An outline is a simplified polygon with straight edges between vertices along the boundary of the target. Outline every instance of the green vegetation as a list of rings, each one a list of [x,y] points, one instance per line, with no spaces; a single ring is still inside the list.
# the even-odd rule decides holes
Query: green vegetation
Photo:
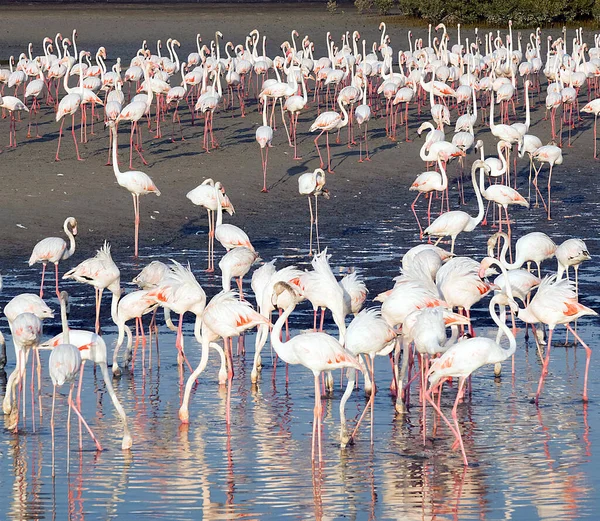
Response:
[[[563,0],[472,0],[467,2],[459,0],[399,0],[399,9],[403,14],[416,17],[423,18],[432,23],[444,22],[449,23],[470,23],[485,22],[491,25],[502,25],[506,23],[511,18],[516,26],[527,27],[585,20],[592,18],[600,19],[600,0],[571,0],[567,3]]]
[[[505,25],[509,19],[512,19],[516,27],[531,27],[567,23],[576,23],[594,20],[600,23],[600,0],[511,0],[355,0],[354,5],[360,13],[376,12],[382,15],[387,15],[393,10],[407,16],[433,23],[452,23],[498,25]]]

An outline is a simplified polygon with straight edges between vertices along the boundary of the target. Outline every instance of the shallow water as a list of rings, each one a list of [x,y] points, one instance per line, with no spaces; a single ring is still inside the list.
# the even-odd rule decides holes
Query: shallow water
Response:
[[[245,336],[246,357],[236,357],[232,397],[232,424],[228,430],[225,424],[225,389],[217,384],[218,360],[213,355],[192,396],[189,426],[181,426],[177,416],[180,400],[173,333],[161,327],[159,369],[154,351],[152,366],[142,371],[138,360],[134,376],[128,373],[114,382],[116,391],[128,415],[135,442],[131,453],[120,451],[121,428],[99,373],[85,368],[81,410],[105,449],[99,453],[85,434],[82,452],[77,447],[77,423],[73,421],[69,474],[66,459],[66,388],[61,389],[57,404],[56,479],[51,478],[50,412],[52,388],[46,373],[42,390],[43,420],[36,415],[36,428],[33,432],[29,394],[26,422],[21,422],[18,435],[4,429],[0,436],[0,487],[6,498],[0,505],[0,517],[16,519],[129,519],[134,518],[193,519],[271,519],[285,517],[296,519],[576,519],[594,515],[600,507],[598,398],[600,387],[593,357],[589,386],[590,403],[581,403],[585,354],[581,347],[560,347],[565,335],[559,328],[547,381],[539,408],[529,402],[539,379],[540,363],[534,344],[527,344],[520,330],[514,378],[507,363],[502,378],[494,379],[491,366],[474,374],[472,396],[458,410],[470,467],[464,468],[459,452],[451,450],[453,440],[442,424],[423,447],[420,412],[416,390],[407,416],[396,416],[389,392],[389,363],[378,358],[374,445],[370,446],[367,422],[354,445],[342,450],[338,441],[340,384],[337,372],[335,396],[325,399],[323,469],[312,469],[310,460],[313,402],[313,376],[302,367],[290,367],[288,386],[281,365],[272,381],[272,360],[267,346],[263,359],[264,367],[258,387],[250,385],[254,333]],[[392,219],[375,225],[355,224],[336,240],[323,235],[323,244],[330,247],[334,271],[341,273],[356,266],[367,279],[371,298],[390,285],[403,253],[410,245],[397,245],[405,230]],[[305,229],[276,239],[265,238],[256,245],[264,259],[278,256],[278,265],[306,265]],[[72,295],[72,327],[90,327],[93,322],[93,292],[86,286],[63,284]],[[165,251],[161,259],[189,260],[210,297],[218,291],[221,278],[204,274],[204,251]],[[6,272],[4,296],[36,290],[37,269]],[[592,262],[582,267],[580,278],[582,301],[595,308],[599,299],[593,295],[599,275]],[[479,229],[469,236],[459,237],[457,252],[481,256],[489,229]],[[472,312],[478,334],[493,334],[485,300]],[[305,305],[292,316],[292,334],[311,326],[312,310]],[[362,388],[354,393],[346,409],[351,426],[366,404]],[[587,319],[579,323],[579,333],[593,348],[600,332],[596,321]],[[189,318],[185,327],[186,350],[193,366],[200,360]],[[132,279],[140,265],[115,255],[124,282]],[[110,350],[116,340],[115,329],[104,319],[104,335]],[[531,231],[537,218],[519,219],[518,235]],[[442,406],[449,414],[456,388],[445,390]],[[57,320],[47,321],[46,334],[55,334],[60,328]],[[598,226],[591,207],[583,217],[593,226]],[[557,228],[549,232],[558,243],[563,239]],[[598,251],[597,240],[588,240],[589,251]],[[206,239],[205,230],[198,230],[199,245]],[[142,254],[142,263],[157,258]],[[329,332],[338,334],[328,319]],[[12,356],[7,372],[14,368]],[[42,355],[45,368],[48,354]],[[57,309],[55,299],[48,300]]]

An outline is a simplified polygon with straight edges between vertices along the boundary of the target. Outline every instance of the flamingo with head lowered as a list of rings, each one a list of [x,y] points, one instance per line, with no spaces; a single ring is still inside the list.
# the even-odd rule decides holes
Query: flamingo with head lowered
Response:
[[[456,237],[463,231],[473,231],[478,224],[483,220],[484,212],[484,207],[476,176],[477,169],[481,168],[489,173],[489,167],[482,160],[476,160],[473,164],[471,173],[473,185],[478,204],[478,213],[476,217],[472,217],[464,211],[458,210],[447,212],[441,215],[424,231],[424,235],[439,237],[435,244],[437,245],[443,237],[450,236],[452,240],[451,247],[451,252],[453,255]]]

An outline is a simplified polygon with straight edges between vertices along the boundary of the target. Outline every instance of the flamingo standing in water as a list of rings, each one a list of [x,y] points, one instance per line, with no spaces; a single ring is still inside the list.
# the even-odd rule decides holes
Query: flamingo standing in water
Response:
[[[107,365],[107,347],[102,337],[91,331],[69,329],[69,342],[79,350],[81,357],[81,365],[78,394],[78,403],[80,400],[80,395],[84,365],[86,361],[90,361],[94,364],[99,366],[102,374],[106,389],[110,396],[114,406],[123,424],[123,435],[121,447],[123,451],[131,448],[132,444],[132,438],[128,427],[127,416],[114,390],[112,383],[112,379],[109,375]],[[40,349],[52,349],[60,345],[65,343],[64,334],[61,333],[40,345]],[[67,308],[68,294],[63,291],[59,296],[61,304],[61,315],[63,307]]]
[[[40,287],[40,298],[43,298],[43,290],[45,270],[48,262],[55,263],[55,272],[56,294],[59,299],[60,295],[58,284],[58,263],[62,260],[66,260],[74,254],[76,245],[74,240],[77,233],[77,222],[74,217],[68,217],[64,222],[63,228],[69,240],[69,248],[67,251],[67,244],[64,239],[57,237],[52,237],[46,238],[38,242],[35,246],[28,262],[30,267],[36,263],[41,262],[43,266],[42,271],[42,277]]]
[[[340,99],[338,101],[342,114],[334,111],[328,111],[320,114],[309,129],[310,132],[320,131],[319,135],[315,138],[314,142],[320,159],[320,165],[322,169],[325,166],[318,146],[318,139],[323,135],[321,134],[326,133],[326,142],[328,161],[328,166],[327,171],[330,173],[334,173],[331,169],[331,163],[329,141],[329,132],[333,130],[338,130],[344,127],[348,124],[348,113]]]
[[[512,237],[511,225],[507,207],[510,205],[517,205],[529,208],[529,202],[514,189],[509,186],[502,184],[492,184],[485,188],[484,168],[480,169],[480,187],[481,195],[489,201],[498,204],[499,210],[499,231],[502,231],[502,208],[505,212],[509,238]]]
[[[201,184],[186,194],[186,197],[194,204],[198,206],[202,206],[207,209],[209,226],[209,230],[208,235],[209,239],[208,246],[208,263],[207,272],[214,272],[214,236],[215,220],[214,213],[217,209],[217,198],[215,190],[215,183],[212,177],[204,180]],[[234,208],[224,190],[221,184],[220,189],[222,193],[222,208],[232,216],[235,212]]]
[[[562,151],[560,147],[550,144],[538,148],[532,155],[533,158],[540,162],[540,167],[535,171],[534,184],[537,190],[537,179],[544,163],[548,163],[550,168],[547,188],[548,194],[548,202],[546,206],[548,213],[547,218],[551,221],[551,181],[554,164],[561,165],[563,161]]]
[[[19,391],[18,396],[21,396],[20,392],[23,388],[23,415],[25,418],[25,384],[27,363],[31,350],[35,349],[39,346],[42,334],[42,321],[36,314],[29,312],[19,314],[10,324],[16,356],[16,365],[14,370],[10,375],[7,381],[5,395],[3,401],[3,410],[5,414],[14,414],[9,429],[17,430],[19,421],[19,408],[15,389],[19,384]],[[33,396],[34,391],[33,382],[33,369],[32,372],[31,392],[32,396],[32,408],[34,403]],[[13,403],[17,403],[17,408],[13,407]],[[39,384],[39,373],[38,375],[38,386]]]
[[[239,335],[243,332],[262,324],[270,324],[269,320],[254,310],[250,304],[246,301],[236,298],[235,293],[230,291],[223,291],[214,296],[206,307],[202,315],[200,336],[200,322],[197,322],[194,331],[197,341],[202,345],[201,360],[195,371],[191,374],[186,383],[184,397],[179,412],[179,417],[182,423],[189,423],[188,405],[192,388],[197,378],[207,365],[208,359],[208,349],[219,337],[223,338],[225,351],[228,362],[228,381],[226,415],[226,424],[230,424],[231,391],[233,374],[233,365],[231,345],[231,338]]]
[[[534,324],[541,323],[547,325],[549,329],[546,350],[546,355],[544,359],[540,379],[534,401],[537,405],[548,370],[552,341],[553,332],[556,326],[562,324],[570,331],[586,350],[586,363],[584,381],[583,400],[588,401],[587,388],[588,374],[591,355],[591,350],[572,327],[570,323],[583,316],[589,315],[598,316],[597,312],[579,303],[573,283],[566,279],[556,280],[556,276],[552,275],[544,279],[540,285],[537,292],[527,307],[518,311],[518,318],[535,328]]]
[[[49,369],[50,375],[53,385],[53,393],[51,417],[52,449],[52,476],[55,477],[55,411],[56,389],[66,383],[70,383],[70,388],[68,398],[68,405],[76,414],[80,420],[85,426],[95,444],[98,451],[102,451],[102,447],[82,415],[78,408],[73,401],[72,397],[75,380],[81,368],[82,360],[79,349],[70,342],[69,330],[67,322],[66,310],[66,306],[61,306],[61,314],[63,330],[63,343],[53,348],[49,358]],[[70,416],[69,414],[67,425],[67,472],[70,464]],[[82,449],[81,438],[80,440],[80,450]]]
[[[429,198],[428,211],[428,225],[431,225],[431,214],[432,192],[437,191],[442,192],[442,196],[448,185],[448,180],[442,159],[438,157],[437,161],[440,169],[440,173],[433,171],[427,171],[420,174],[410,186],[409,191],[418,191],[417,195],[411,205],[412,210],[419,227],[421,240],[423,237],[423,230],[415,209],[415,205],[420,196],[424,194]]]
[[[263,112],[262,110],[263,125],[258,127],[256,131],[256,140],[260,146],[263,175],[263,187],[261,191],[264,193],[268,192],[266,184],[268,153],[270,147],[272,147],[273,131],[272,127],[267,124],[267,97],[262,97],[263,105]]]
[[[114,318],[118,301],[121,295],[120,282],[120,271],[114,262],[111,255],[111,249],[109,244],[106,240],[103,245],[94,257],[85,260],[78,265],[63,275],[63,279],[73,279],[79,282],[89,284],[95,287],[96,307],[96,319],[95,330],[98,334],[100,330],[100,310],[101,300],[104,289],[109,289],[113,295],[113,300],[111,308],[111,314]]]
[[[139,225],[140,215],[139,217],[140,196],[153,193],[160,197],[161,193],[149,176],[143,172],[139,171],[129,171],[121,172],[118,165],[117,151],[118,145],[118,135],[115,122],[110,119],[107,123],[113,135],[113,147],[112,151],[113,161],[113,168],[115,176],[119,185],[127,189],[132,194],[134,210],[134,250],[135,248],[134,256],[138,258],[138,247]]]
[[[441,215],[429,226],[424,230],[424,235],[434,236],[438,237],[436,245],[440,242],[443,237],[450,236],[452,240],[451,247],[451,253],[454,254],[454,247],[456,238],[458,234],[464,231],[473,231],[478,224],[483,220],[484,212],[484,207],[481,194],[477,182],[476,175],[477,169],[482,168],[487,172],[491,171],[484,161],[477,160],[473,163],[471,175],[479,210],[476,217],[472,217],[465,212],[458,210],[447,212]]]
[[[321,421],[322,409],[320,384],[319,377],[323,371],[332,371],[336,369],[349,369],[346,391],[340,403],[340,416],[342,424],[344,417],[344,406],[355,384],[355,369],[364,373],[365,369],[358,359],[344,348],[334,337],[322,332],[311,332],[298,335],[286,342],[281,342],[280,337],[284,324],[297,305],[297,296],[293,288],[285,282],[277,282],[273,289],[273,299],[277,298],[283,293],[287,293],[289,303],[274,325],[271,334],[271,343],[277,354],[285,363],[296,365],[300,364],[312,371],[314,376],[315,400],[312,440],[312,459],[315,460],[315,451],[317,446],[319,462],[322,462]],[[342,425],[341,432],[343,445],[348,441],[344,436],[346,427]]]
[[[325,182],[325,173],[320,167],[311,172],[307,172],[298,177],[299,189],[299,193],[308,197],[310,216],[310,235],[309,256],[312,256],[313,234],[313,224],[315,229],[317,244],[317,252],[320,253],[320,244],[318,228],[318,206],[317,197],[321,195],[329,199],[329,192],[324,188]],[[314,216],[312,208],[311,196],[315,196],[315,211]]]
[[[518,308],[510,293],[510,286],[507,286],[508,296],[502,293],[494,296],[490,302],[489,307],[490,314],[495,323],[509,340],[509,348],[505,349],[493,340],[489,338],[481,337],[467,339],[455,344],[437,359],[432,364],[426,375],[429,380],[430,387],[425,394],[426,399],[440,415],[453,433],[461,449],[465,466],[469,466],[458,422],[457,409],[463,395],[463,391],[466,380],[474,371],[486,364],[495,364],[507,359],[516,352],[516,340],[511,330],[500,319],[495,310],[496,305],[510,305],[511,311],[516,312]],[[441,393],[441,386],[449,377],[459,377],[458,393],[452,411],[454,427],[440,409],[437,403],[430,397],[437,387]]]
[[[193,204],[207,208],[209,227],[208,235],[209,239],[208,248],[208,263],[207,272],[214,272],[214,236],[215,220],[214,213],[217,209],[217,198],[215,190],[215,183],[212,177],[204,180],[201,184],[186,194],[186,196]],[[223,187],[221,185],[222,199],[222,208],[231,215],[235,214],[235,210],[228,197],[223,191]]]
[[[215,228],[215,237],[227,251],[237,247],[245,247],[253,251],[254,249],[247,234],[237,226],[229,224],[223,224],[222,220],[223,204],[222,183],[216,182],[214,188],[218,202],[217,207],[217,220]]]

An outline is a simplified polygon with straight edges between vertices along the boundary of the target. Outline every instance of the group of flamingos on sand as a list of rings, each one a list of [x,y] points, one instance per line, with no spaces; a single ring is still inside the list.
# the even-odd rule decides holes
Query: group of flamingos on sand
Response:
[[[409,408],[412,383],[417,379],[424,443],[427,435],[427,403],[453,434],[467,466],[458,413],[473,371],[491,363],[499,375],[502,362],[513,356],[517,348],[515,319],[530,325],[543,364],[534,400],[537,405],[548,372],[554,329],[563,324],[587,352],[582,398],[586,400],[591,350],[571,325],[580,317],[598,313],[578,302],[578,270],[581,263],[591,258],[584,241],[572,237],[558,246],[545,234],[537,231],[520,237],[513,248],[508,205],[530,206],[532,193],[526,197],[517,192],[517,157],[529,156],[529,181],[551,220],[551,178],[554,165],[562,164],[563,124],[571,130],[581,112],[600,113],[600,98],[578,107],[582,88],[591,100],[600,76],[600,47],[589,48],[577,30],[569,55],[567,38],[548,39],[544,62],[539,30],[532,34],[524,50],[510,23],[507,34],[473,34],[451,47],[445,26],[430,28],[428,45],[409,36],[410,50],[394,53],[383,22],[381,37],[368,55],[358,32],[343,34],[341,47],[327,34],[327,57],[313,58],[314,43],[305,36],[298,51],[295,30],[273,60],[266,55],[266,38],[253,31],[241,45],[225,44],[226,59],[220,56],[220,31],[209,47],[200,45],[180,64],[177,39],[166,42],[170,58],[152,54],[144,42],[122,78],[120,57],[108,72],[104,47],[99,49],[93,66],[88,51],[77,51],[75,30],[71,38],[43,39],[44,56],[21,55],[10,71],[0,70],[1,107],[10,113],[10,146],[16,146],[16,113],[30,112],[30,131],[44,99],[61,123],[55,160],[58,160],[65,116],[71,115],[71,133],[79,160],[74,114],[81,111],[81,140],[87,140],[88,126],[100,117],[110,129],[109,159],[118,183],[132,194],[135,218],[135,256],[138,252],[140,195],[161,193],[147,174],[133,170],[122,172],[118,165],[118,125],[130,120],[130,169],[136,156],[144,163],[141,119],[153,117],[157,138],[170,104],[175,103],[171,124],[181,126],[180,103],[204,116],[204,150],[217,146],[213,130],[213,116],[220,104],[232,110],[236,98],[243,117],[253,90],[263,122],[255,131],[262,158],[263,192],[266,188],[268,152],[274,138],[277,102],[290,147],[298,160],[297,133],[300,113],[313,104],[318,114],[308,131],[313,132],[321,167],[298,177],[299,193],[308,197],[311,220],[309,255],[313,255],[311,271],[265,262],[253,271],[251,281],[256,307],[244,298],[244,278],[259,259],[248,235],[239,227],[223,222],[223,214],[235,211],[222,183],[209,178],[186,195],[189,201],[208,210],[208,271],[214,271],[214,238],[227,250],[219,262],[223,290],[209,299],[188,265],[152,261],[133,280],[140,289],[123,295],[120,271],[106,242],[97,253],[66,272],[62,278],[94,286],[96,297],[95,330],[69,330],[67,318],[68,294],[59,288],[59,264],[76,254],[77,220],[70,216],[63,224],[68,241],[55,236],[36,243],[28,264],[43,264],[39,296],[27,293],[15,296],[5,307],[16,352],[16,366],[9,378],[2,408],[16,430],[25,420],[26,367],[31,351],[37,379],[32,367],[32,408],[35,384],[39,395],[41,383],[40,350],[50,349],[49,370],[55,392],[52,402],[53,449],[56,387],[69,383],[68,404],[85,425],[100,451],[102,447],[81,415],[73,389],[88,360],[99,366],[107,389],[123,425],[122,449],[132,448],[126,413],[114,392],[108,368],[108,351],[100,330],[101,299],[105,289],[112,294],[111,317],[119,331],[112,361],[113,377],[134,369],[139,336],[145,346],[143,316],[151,314],[150,338],[157,333],[156,311],[163,307],[167,326],[175,331],[180,383],[189,369],[179,412],[180,422],[190,422],[190,394],[214,350],[220,357],[219,383],[227,386],[226,421],[229,425],[233,372],[233,338],[257,328],[251,380],[257,384],[262,367],[261,353],[268,340],[283,363],[307,367],[314,375],[315,401],[311,457],[322,461],[322,393],[333,392],[333,371],[340,368],[348,379],[340,403],[341,445],[353,442],[363,417],[370,413],[372,443],[376,356],[389,356],[392,362],[391,388],[399,414]],[[422,112],[429,103],[432,119],[418,128],[428,132],[419,154],[428,167],[409,187],[418,193],[411,207],[422,236],[438,238],[436,243],[421,244],[407,251],[392,288],[374,297],[381,307],[364,308],[368,291],[365,283],[355,271],[338,280],[331,269],[327,249],[321,250],[317,213],[319,196],[327,197],[326,176],[331,170],[329,134],[348,126],[348,147],[354,145],[354,121],[363,129],[359,161],[369,160],[367,124],[372,117],[384,118],[387,137],[396,141],[398,117],[408,133],[409,106]],[[462,173],[466,154],[473,147],[480,156],[471,165],[471,181],[478,207],[477,217],[462,210],[450,210],[447,168],[451,160],[459,158],[458,190],[464,202],[465,184]],[[489,240],[486,255],[481,261],[454,255],[456,237],[486,222],[490,204],[499,229]],[[530,132],[530,98],[540,93],[542,73],[548,78],[546,105],[552,124],[553,143],[546,145]],[[47,263],[55,265],[55,292],[60,305],[63,333],[49,340],[42,339],[42,321],[55,315],[43,299]],[[498,329],[495,339],[475,336],[470,309],[490,293],[489,314]],[[344,410],[356,383],[357,373],[361,373],[369,400],[353,430],[348,430]],[[288,320],[305,299],[314,307],[313,331],[289,337]],[[198,367],[191,368],[184,349],[183,314],[195,314],[194,337],[202,349]],[[490,132],[498,139],[496,156],[485,157],[483,141],[475,138],[479,110],[489,121]],[[445,381],[459,379],[450,421],[439,403]],[[518,77],[526,110],[525,123],[509,123],[519,97]],[[427,226],[423,229],[415,207],[421,194],[428,198]],[[338,331],[337,338],[323,331],[324,311],[329,308]],[[542,164],[549,164],[547,198],[537,187]],[[542,278],[540,264],[556,256],[558,272]],[[458,112],[452,141],[445,140],[452,110]],[[441,204],[440,215],[432,221],[431,205],[436,194]],[[323,160],[317,141],[325,133],[327,162]],[[443,237],[451,237],[450,252],[437,246]],[[501,123],[494,122],[495,105],[499,105]],[[78,87],[69,87],[70,76],[78,76]],[[124,103],[132,85],[138,93]],[[135,320],[135,348],[129,322]],[[560,129],[557,133],[555,118],[560,107]],[[4,95],[4,87],[14,88],[14,96]],[[171,321],[171,312],[179,315],[178,326]],[[59,100],[60,81],[67,94]],[[237,291],[231,291],[231,280],[236,279]],[[223,98],[222,75],[228,88]],[[274,324],[271,312],[281,312]],[[127,336],[126,352],[119,354]],[[510,313],[512,329],[505,323]]]

